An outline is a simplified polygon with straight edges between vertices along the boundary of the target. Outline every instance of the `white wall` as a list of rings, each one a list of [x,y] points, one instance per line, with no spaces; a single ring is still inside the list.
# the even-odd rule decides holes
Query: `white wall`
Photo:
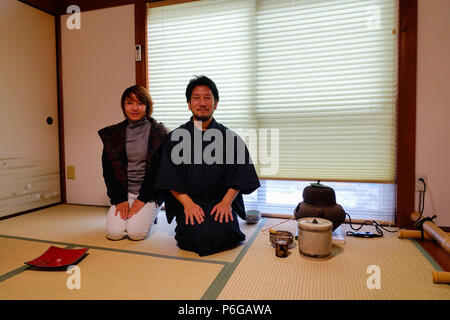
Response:
[[[450,0],[418,0],[418,54],[417,87],[416,160],[416,173],[422,173],[427,175],[428,185],[431,191],[426,194],[424,216],[431,216],[435,213],[438,217],[436,223],[441,226],[450,226],[450,97],[449,82],[450,70]],[[433,200],[435,212],[432,207]]]
[[[135,84],[134,29],[134,5],[122,6],[85,12],[81,12],[81,29],[70,30],[66,27],[67,15],[61,17],[62,58],[62,68],[64,119],[65,164],[75,166],[75,180],[66,179],[67,197],[67,202],[75,204],[105,205],[109,204],[102,175],[101,162],[102,144],[97,132],[101,128],[123,120],[123,116],[120,105],[120,98],[125,88]]]

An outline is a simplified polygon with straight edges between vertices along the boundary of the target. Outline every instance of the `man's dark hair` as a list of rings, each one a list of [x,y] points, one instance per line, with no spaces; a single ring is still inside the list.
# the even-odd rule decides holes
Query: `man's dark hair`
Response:
[[[219,101],[219,95],[218,90],[215,83],[209,78],[203,75],[201,76],[196,76],[192,79],[190,81],[186,89],[186,93],[185,93],[187,101],[188,102],[190,102],[193,89],[197,86],[199,86],[203,85],[209,87],[211,90],[213,95],[216,102]]]

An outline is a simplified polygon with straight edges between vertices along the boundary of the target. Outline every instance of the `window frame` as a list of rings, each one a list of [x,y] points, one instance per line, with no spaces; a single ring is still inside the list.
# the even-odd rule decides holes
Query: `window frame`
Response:
[[[417,66],[417,0],[399,0],[398,55],[398,75],[397,98],[396,143],[397,141],[396,189],[397,195],[395,219],[395,225],[401,227],[410,224],[410,214],[414,212],[415,190],[415,152],[416,130],[416,88]],[[147,67],[147,52],[146,48],[147,38],[147,2],[153,5],[168,5],[176,3],[190,2],[196,0],[173,0],[157,1],[135,0],[135,38],[136,44],[141,44],[142,52],[142,61],[136,63],[136,83],[148,88]]]

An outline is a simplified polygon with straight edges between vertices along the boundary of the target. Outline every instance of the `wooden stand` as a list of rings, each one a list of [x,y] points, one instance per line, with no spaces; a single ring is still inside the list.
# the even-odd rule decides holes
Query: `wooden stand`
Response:
[[[422,226],[425,233],[437,242],[442,248],[446,250],[447,253],[450,253],[450,236],[431,221],[425,221]],[[418,217],[419,219],[419,215],[417,212],[413,212],[410,217],[412,221],[417,221]]]
[[[435,224],[431,221],[426,221],[422,223],[423,232],[423,240],[435,240],[448,254],[450,251],[450,235],[442,230]],[[432,270],[433,283],[450,284],[450,272],[438,271]],[[422,232],[419,230],[399,230],[398,235],[399,238],[405,238],[422,239]],[[413,212],[410,217],[413,222],[417,221],[420,215],[416,212]]]

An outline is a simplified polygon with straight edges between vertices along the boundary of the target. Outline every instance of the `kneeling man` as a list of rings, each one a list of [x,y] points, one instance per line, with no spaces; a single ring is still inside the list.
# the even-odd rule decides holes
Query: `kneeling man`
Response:
[[[245,208],[242,195],[251,193],[260,186],[257,175],[246,146],[237,134],[215,120],[212,116],[220,100],[216,84],[209,77],[202,76],[191,79],[186,90],[186,96],[188,107],[192,114],[190,121],[173,130],[162,146],[160,168],[154,188],[166,191],[165,204],[167,219],[170,224],[175,216],[177,224],[175,237],[181,249],[196,252],[201,256],[215,253],[232,247],[245,239],[245,235],[240,230],[237,215],[245,220]]]

